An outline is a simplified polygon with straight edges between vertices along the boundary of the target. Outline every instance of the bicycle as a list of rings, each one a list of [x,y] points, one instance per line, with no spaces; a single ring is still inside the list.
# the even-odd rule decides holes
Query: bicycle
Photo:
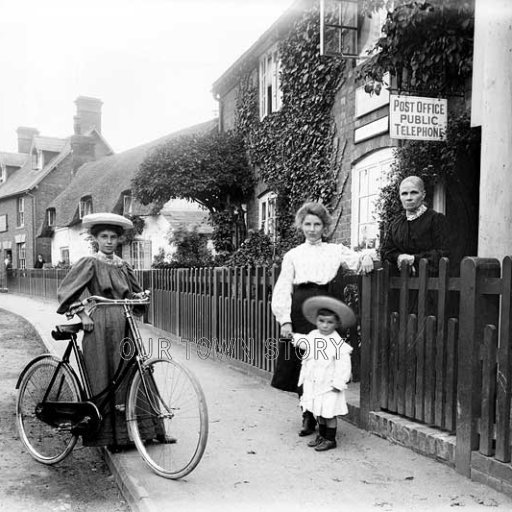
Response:
[[[205,397],[197,378],[184,366],[171,358],[151,358],[145,348],[137,325],[131,311],[132,306],[149,304],[149,292],[145,292],[140,299],[109,299],[93,295],[81,301],[84,306],[91,305],[91,312],[95,307],[122,306],[132,336],[122,341],[130,342],[128,348],[134,356],[120,362],[111,383],[99,393],[93,396],[84,359],[77,340],[82,324],[57,325],[52,335],[56,340],[70,340],[61,359],[47,353],[35,358],[21,372],[17,384],[16,421],[21,440],[32,457],[40,463],[51,465],[62,461],[73,449],[79,436],[94,433],[102,422],[102,412],[109,403],[109,399],[125,379],[130,379],[125,407],[125,414],[129,435],[146,464],[158,475],[171,479],[178,479],[190,473],[200,461],[205,450],[208,436],[208,413]],[[70,357],[73,352],[78,369],[78,376],[70,363]]]

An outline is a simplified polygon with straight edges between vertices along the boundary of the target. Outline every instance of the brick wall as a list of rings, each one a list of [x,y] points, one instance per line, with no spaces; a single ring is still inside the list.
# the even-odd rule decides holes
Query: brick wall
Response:
[[[37,189],[34,193],[36,200],[35,225],[34,236],[36,235],[45,219],[47,206],[70,184],[72,177],[72,158],[69,154],[52,172],[41,181]],[[31,255],[34,262],[38,253],[42,254],[47,263],[57,264],[51,260],[51,238],[37,238],[34,247],[34,253]]]
[[[24,194],[25,202],[24,227],[16,227],[17,217],[17,197],[10,197],[0,201],[0,215],[7,214],[8,231],[0,234],[0,244],[5,241],[9,241],[12,245],[13,267],[17,267],[18,257],[16,242],[16,236],[24,234],[26,242],[26,262],[27,268],[33,267],[37,254],[41,253],[47,262],[51,263],[51,240],[47,238],[35,238],[45,218],[46,209],[53,199],[69,185],[71,178],[71,156],[68,156],[39,183],[38,187],[34,189],[28,194]],[[1,255],[3,261],[5,255],[4,250]]]
[[[7,223],[8,231],[0,233],[0,243],[7,242],[11,242],[12,260],[13,268],[17,268],[18,258],[18,248],[16,244],[16,236],[21,235],[25,235],[27,267],[32,266],[33,260],[31,256],[33,251],[34,243],[31,235],[33,223],[33,207],[32,198],[26,194],[22,196],[25,198],[24,226],[20,227],[17,226],[17,197],[15,196],[4,199],[0,201],[0,215],[7,214]],[[5,257],[5,250],[3,250],[1,255],[3,260]]]

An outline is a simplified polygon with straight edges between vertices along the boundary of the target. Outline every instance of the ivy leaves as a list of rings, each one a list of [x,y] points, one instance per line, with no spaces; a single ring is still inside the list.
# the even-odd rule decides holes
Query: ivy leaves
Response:
[[[280,111],[271,114],[259,123],[254,107],[256,100],[255,88],[246,80],[240,89],[237,127],[244,135],[251,163],[258,167],[261,179],[280,197],[277,203],[278,233],[281,238],[293,237],[293,216],[298,206],[306,200],[320,200],[327,204],[336,190],[336,180],[332,162],[334,125],[331,113],[336,94],[344,77],[344,62],[336,59],[321,59],[319,51],[319,12],[317,6],[297,15],[289,33],[280,41],[279,52],[281,63],[280,83],[282,94],[282,107]]]
[[[471,76],[472,64],[474,18],[471,2],[458,0],[427,0],[407,1],[395,2],[394,10],[388,12],[383,30],[384,36],[380,38],[375,48],[380,52],[362,67],[359,77],[369,82],[381,82],[384,74],[388,72],[397,77],[398,89],[445,94],[457,92],[463,89],[465,80]],[[364,6],[367,13],[383,7],[385,3],[381,0],[365,0]]]

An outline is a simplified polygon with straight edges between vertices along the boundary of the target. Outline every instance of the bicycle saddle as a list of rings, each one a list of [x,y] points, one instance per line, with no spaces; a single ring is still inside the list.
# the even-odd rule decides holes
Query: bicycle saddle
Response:
[[[63,340],[70,339],[72,334],[78,333],[83,327],[81,322],[79,323],[73,324],[57,325],[52,332],[52,337],[56,340]]]

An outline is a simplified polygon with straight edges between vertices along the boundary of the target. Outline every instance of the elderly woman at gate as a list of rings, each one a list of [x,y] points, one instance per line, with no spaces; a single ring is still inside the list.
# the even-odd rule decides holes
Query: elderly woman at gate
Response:
[[[304,234],[305,242],[289,251],[284,255],[280,274],[272,295],[272,311],[280,325],[281,338],[291,338],[292,333],[306,334],[315,328],[302,314],[302,303],[309,297],[329,294],[329,285],[342,267],[366,273],[372,271],[374,267],[372,255],[358,253],[341,244],[328,243],[324,241],[329,233],[332,220],[326,208],[319,203],[307,202],[296,212],[295,227]],[[298,385],[301,363],[299,355],[288,345],[281,344],[271,385],[276,388],[287,391],[296,392],[301,396],[302,392]],[[298,434],[301,436],[312,434],[316,426],[316,420],[310,412],[304,412],[302,428]]]
[[[409,176],[400,183],[399,190],[399,195],[403,210],[402,214],[391,223],[386,232],[380,252],[382,259],[390,262],[395,269],[399,270],[404,266],[410,268],[413,275],[417,273],[420,259],[427,258],[430,273],[437,272],[440,258],[448,256],[447,225],[446,216],[427,207],[425,203],[426,194],[423,180],[416,176]]]

